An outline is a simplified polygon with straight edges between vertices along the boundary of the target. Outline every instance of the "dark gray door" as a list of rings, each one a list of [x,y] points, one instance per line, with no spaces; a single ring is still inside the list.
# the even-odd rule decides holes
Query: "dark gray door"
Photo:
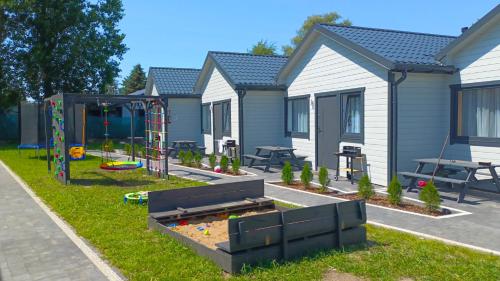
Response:
[[[339,97],[337,94],[336,96],[320,97],[317,100],[317,160],[319,166],[325,166],[331,169],[337,169],[336,156],[333,154],[339,150],[340,130],[340,104]]]
[[[214,152],[219,155],[219,152],[218,141],[222,139],[223,138],[222,121],[223,123],[222,108],[222,104],[221,103],[217,104],[213,104],[213,126]]]

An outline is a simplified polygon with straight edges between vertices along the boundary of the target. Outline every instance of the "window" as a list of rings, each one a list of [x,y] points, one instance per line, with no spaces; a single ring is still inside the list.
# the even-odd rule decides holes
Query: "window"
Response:
[[[210,104],[203,104],[202,107],[202,113],[201,111],[202,117],[202,133],[207,134],[211,134],[211,119],[210,108]]]
[[[309,96],[305,97],[297,98],[290,98],[286,100],[286,132],[287,136],[307,138],[309,137]]]
[[[484,86],[470,87],[452,86],[452,99],[454,107],[452,118],[453,121],[452,126],[454,130],[452,141],[477,145],[494,146],[500,146],[500,85],[494,85],[492,86]]]
[[[364,112],[364,108],[363,102],[362,93],[349,93],[345,94],[342,94],[342,110],[341,108],[342,116],[342,140],[347,141],[352,141],[356,142],[363,141]]]
[[[226,136],[231,136],[231,104],[229,101],[227,102],[222,103],[222,125],[223,135]]]

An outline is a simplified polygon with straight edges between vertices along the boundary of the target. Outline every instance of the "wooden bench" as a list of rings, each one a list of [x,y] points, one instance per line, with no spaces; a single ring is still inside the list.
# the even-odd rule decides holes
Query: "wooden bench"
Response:
[[[270,164],[270,159],[269,157],[257,156],[258,155],[244,154],[243,157],[251,160],[248,166],[250,169],[255,163],[255,161],[260,161],[261,163],[261,164],[265,166],[265,170],[266,172],[269,171],[271,163]]]
[[[435,181],[447,183],[451,184],[452,186],[455,185],[459,186],[461,188],[459,196],[457,201],[458,203],[462,202],[468,188],[466,180],[435,176],[433,178],[432,175],[424,174],[409,172],[398,172],[398,174],[402,176],[411,180],[407,188],[407,192],[412,191],[416,186],[415,184],[417,179],[431,180],[432,179]]]

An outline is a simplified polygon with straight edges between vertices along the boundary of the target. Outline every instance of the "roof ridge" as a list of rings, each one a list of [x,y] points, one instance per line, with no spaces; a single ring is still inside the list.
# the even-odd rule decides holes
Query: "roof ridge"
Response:
[[[408,31],[391,29],[377,28],[370,27],[354,26],[348,26],[337,24],[325,23],[321,23],[318,25],[333,26],[347,28],[362,29],[367,30],[382,31],[398,33],[412,34],[419,35],[433,36],[438,37],[457,38],[457,36],[447,35],[429,33],[419,32]]]
[[[194,70],[201,71],[201,69],[197,68],[190,68],[174,67],[155,67],[152,66],[148,68],[151,69],[164,69],[181,70]]]
[[[236,52],[222,51],[210,51],[207,53],[212,54],[216,53],[219,54],[223,54],[240,55],[252,56],[265,57],[271,57],[284,58],[288,58],[288,56],[280,55],[263,55],[247,53]]]

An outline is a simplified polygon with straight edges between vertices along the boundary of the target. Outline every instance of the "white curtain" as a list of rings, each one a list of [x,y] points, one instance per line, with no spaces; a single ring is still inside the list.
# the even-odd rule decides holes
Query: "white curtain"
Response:
[[[344,125],[345,133],[361,133],[361,96],[357,95],[351,95],[347,97],[345,112]]]
[[[500,88],[480,88],[478,89],[467,89],[462,91],[462,126],[461,135],[466,136],[487,137],[500,138]]]
[[[287,114],[287,127],[289,132],[308,133],[308,124],[309,116],[308,118],[309,111],[308,109],[309,105],[309,101],[308,97],[303,99],[299,99],[289,100],[287,106],[288,107]]]

